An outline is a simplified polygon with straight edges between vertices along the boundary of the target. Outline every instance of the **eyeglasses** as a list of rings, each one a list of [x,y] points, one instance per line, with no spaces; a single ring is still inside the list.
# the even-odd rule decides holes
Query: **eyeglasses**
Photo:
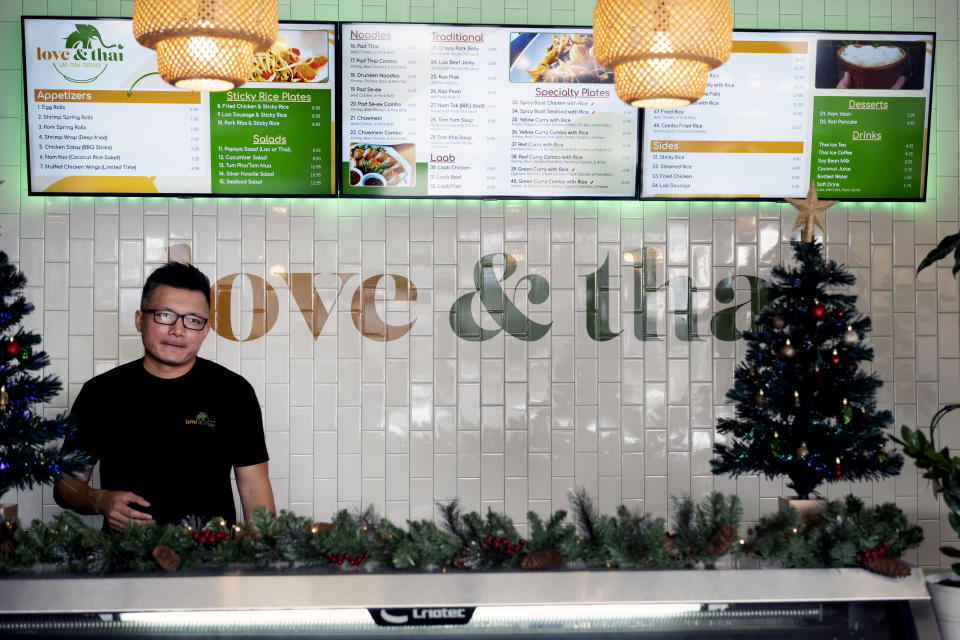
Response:
[[[172,311],[163,309],[143,309],[142,313],[152,313],[155,323],[163,325],[174,325],[178,320],[182,318],[182,325],[189,330],[201,331],[206,325],[209,319],[193,314],[178,314]]]

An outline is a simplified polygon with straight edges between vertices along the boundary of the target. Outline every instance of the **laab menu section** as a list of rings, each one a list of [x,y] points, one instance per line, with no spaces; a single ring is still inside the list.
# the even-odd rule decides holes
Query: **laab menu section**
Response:
[[[933,34],[758,32],[735,32],[730,60],[710,73],[705,97],[685,109],[653,109],[644,114],[642,197],[676,198],[762,198],[803,197],[812,183],[820,197],[844,199],[906,200],[924,198],[926,148],[928,140],[933,58]]]
[[[130,20],[94,20],[79,18],[23,19],[30,192],[222,195],[335,195],[334,131],[335,69],[335,29],[333,24],[281,24],[279,40],[266,52],[257,53],[251,76],[241,88],[221,93],[199,93],[175,89],[157,75],[156,53],[134,41]]]
[[[400,197],[540,197],[627,198],[636,197],[638,112],[617,99],[611,71],[596,63],[591,29],[577,28],[540,29],[474,26],[346,23],[341,26],[342,66],[341,192],[346,195]]]

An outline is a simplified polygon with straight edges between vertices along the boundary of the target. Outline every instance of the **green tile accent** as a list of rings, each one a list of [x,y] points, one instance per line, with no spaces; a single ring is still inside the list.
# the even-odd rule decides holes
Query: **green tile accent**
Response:
[[[958,86],[941,85],[936,87],[934,94],[935,110],[939,113],[950,114],[954,116],[953,118],[947,118],[945,122],[937,122],[937,128],[942,131],[945,130],[956,131],[958,128],[958,123],[956,115],[960,109],[960,104],[958,104]]]
[[[312,0],[291,0],[289,13],[291,20],[303,20],[307,21],[315,19],[314,6]]]
[[[9,22],[0,22],[0,59],[4,68],[11,69],[22,69],[22,49],[20,27],[20,23],[11,21]]]
[[[482,13],[480,8],[469,8],[459,7],[457,13],[457,23],[477,23],[481,22],[481,17]]]
[[[803,0],[780,0],[780,11],[781,15],[799,14],[803,14]]]
[[[504,23],[513,24],[525,24],[527,21],[527,12],[525,8],[521,9],[504,9]]]
[[[48,0],[47,8],[48,10],[48,15],[72,15],[70,0]]]
[[[481,12],[481,22],[490,24],[505,23],[504,14],[504,0],[488,0],[482,3]]]
[[[804,28],[802,14],[785,14],[781,16],[779,27],[783,29],[795,29],[799,30]]]
[[[937,26],[935,18],[929,17],[916,17],[913,22],[913,30],[918,31],[930,31],[935,32]]]
[[[0,21],[18,21],[21,15],[21,7],[20,3],[7,0],[8,1],[0,2]]]
[[[846,28],[847,20],[846,15],[833,15],[831,16],[825,16],[824,24],[824,28],[828,30],[842,30]]]
[[[757,13],[758,7],[758,0],[733,0],[733,9],[734,13]]]
[[[278,20],[291,20],[290,13],[290,5],[288,4],[286,5],[278,5]]]
[[[871,16],[869,30],[874,31],[879,31],[892,30],[892,20],[888,17],[875,17]]]
[[[559,10],[555,9],[552,13],[551,23],[561,25],[573,25],[575,16],[575,10]]]
[[[363,21],[375,21],[382,22],[386,20],[386,6],[371,6],[367,5],[362,8]]]
[[[734,13],[734,29],[751,29],[758,28],[758,15],[753,13],[745,14]],[[778,17],[776,21],[780,21]]]
[[[869,0],[848,0],[847,5],[847,11],[848,19],[846,28],[853,29],[867,29],[869,24],[869,17],[868,8]]]
[[[595,0],[576,0],[575,5],[574,24],[579,25],[592,25],[593,15],[593,11],[595,4]]]
[[[938,156],[940,160],[937,167],[937,176],[956,176],[960,175],[960,145],[956,131],[950,131],[944,130],[937,133],[939,153]]]
[[[803,5],[803,24],[805,29],[823,29],[825,13],[824,6],[824,0],[804,0]]]
[[[410,12],[411,8],[409,2],[389,2],[387,8],[386,17],[387,21],[406,22],[410,21]]]
[[[338,19],[344,21],[359,21],[363,19],[363,5],[355,0],[340,0]]]
[[[434,22],[442,22],[457,23],[457,13],[458,13],[456,4],[449,2],[442,2],[437,6],[434,7]]]
[[[547,24],[551,23],[551,5],[550,0],[528,0],[527,5],[527,22],[531,24]]]
[[[892,9],[892,23],[895,29],[908,30],[912,29],[913,20],[915,12],[913,6],[907,3],[898,2],[893,4]]]
[[[92,16],[97,15],[97,0],[73,0],[71,4],[71,15],[88,16]]]
[[[133,0],[121,0],[120,14],[121,16],[130,18],[133,14],[134,3]]]
[[[96,14],[97,16],[106,17],[115,17],[121,15],[121,0],[96,0],[97,7]]]
[[[780,16],[776,0],[765,0],[759,3],[757,14],[757,28],[774,29],[779,27]]]
[[[880,17],[889,17],[892,15],[891,6],[891,0],[871,0],[870,5],[870,12],[871,16]]]
[[[416,22],[429,22],[433,20],[433,8],[432,5],[428,7],[411,7],[410,16],[411,21]]]
[[[22,80],[23,76],[20,70],[2,70],[0,73],[0,85],[5,88],[3,92],[0,92],[0,117],[14,117],[18,118],[22,117],[23,106]]]
[[[956,0],[937,0],[936,10],[937,26],[938,24],[937,34],[938,38],[953,40],[958,40],[958,12],[960,9]]]

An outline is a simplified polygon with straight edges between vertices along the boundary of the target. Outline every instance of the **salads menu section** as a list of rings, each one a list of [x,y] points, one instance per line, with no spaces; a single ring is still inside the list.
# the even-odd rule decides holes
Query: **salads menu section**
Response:
[[[614,90],[612,73],[593,59],[591,29],[554,27],[547,29],[445,25],[345,23],[341,26],[342,68],[341,192],[345,195],[397,197],[636,198],[638,111],[619,101]]]
[[[156,74],[156,52],[136,43],[129,19],[92,20],[81,18],[23,18],[30,192],[214,195],[334,195],[336,191],[334,153],[335,25],[281,23],[280,37],[269,51],[257,53],[252,77],[241,88],[221,93],[198,93],[175,89]]]
[[[641,198],[764,198],[803,197],[812,183],[820,197],[853,200],[922,200],[925,196],[925,175],[931,103],[934,34],[759,32],[734,32],[733,52],[727,62],[710,73],[705,97],[687,108],[647,110],[644,115]]]

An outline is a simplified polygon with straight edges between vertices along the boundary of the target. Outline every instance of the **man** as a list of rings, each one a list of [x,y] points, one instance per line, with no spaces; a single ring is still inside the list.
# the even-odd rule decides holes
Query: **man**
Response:
[[[210,285],[206,276],[193,265],[171,262],[155,270],[146,281],[135,320],[145,350],[143,358],[108,371],[85,383],[71,410],[78,424],[76,438],[64,444],[66,449],[78,448],[89,454],[92,466],[99,460],[101,489],[89,487],[93,466],[82,476],[62,478],[53,488],[57,504],[84,514],[101,514],[104,518],[104,527],[122,531],[128,521],[178,523],[186,516],[223,517],[233,523],[236,514],[229,474],[233,468],[244,517],[248,521],[254,509],[260,506],[275,511],[260,409],[253,389],[245,379],[217,364],[196,356],[209,331]]]

